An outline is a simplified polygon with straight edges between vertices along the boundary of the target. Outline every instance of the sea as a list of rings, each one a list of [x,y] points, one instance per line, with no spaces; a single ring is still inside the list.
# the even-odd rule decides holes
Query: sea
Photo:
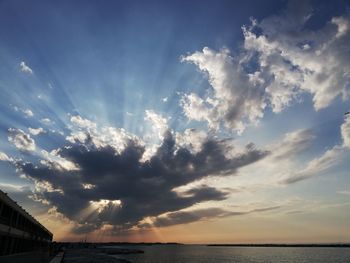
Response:
[[[330,247],[332,248],[318,247],[214,247],[202,245],[153,245],[151,246],[132,246],[132,248],[137,248],[143,250],[144,254],[119,255],[114,257],[125,259],[133,263],[350,263],[350,248]]]

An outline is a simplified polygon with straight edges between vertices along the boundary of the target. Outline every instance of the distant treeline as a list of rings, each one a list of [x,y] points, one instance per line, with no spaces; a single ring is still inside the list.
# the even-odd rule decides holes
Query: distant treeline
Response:
[[[345,244],[339,243],[341,244],[209,244],[206,246],[216,246],[235,247],[350,247],[350,244],[344,243]]]

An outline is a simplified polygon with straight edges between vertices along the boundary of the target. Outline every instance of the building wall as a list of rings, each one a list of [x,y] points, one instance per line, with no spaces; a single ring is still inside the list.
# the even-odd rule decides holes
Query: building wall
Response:
[[[0,257],[2,256],[32,251],[48,251],[52,238],[52,233],[50,232],[3,192],[0,190]]]

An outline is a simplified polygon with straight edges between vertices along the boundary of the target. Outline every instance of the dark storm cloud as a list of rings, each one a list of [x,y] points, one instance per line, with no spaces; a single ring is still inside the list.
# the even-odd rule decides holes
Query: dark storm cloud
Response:
[[[174,191],[175,188],[179,187],[211,175],[222,176],[235,173],[238,168],[248,165],[264,157],[268,153],[256,149],[249,144],[243,153],[231,158],[226,157],[225,153],[226,149],[224,141],[209,140],[203,143],[201,150],[197,153],[191,153],[188,149],[176,146],[176,141],[171,133],[167,132],[161,145],[153,156],[145,162],[141,161],[145,148],[133,140],[129,140],[124,150],[119,153],[111,146],[97,147],[90,141],[80,144],[73,144],[58,151],[59,155],[77,165],[81,169],[77,170],[67,171],[56,165],[38,165],[30,163],[17,163],[18,168],[26,175],[40,182],[49,182],[56,191],[44,190],[39,194],[57,208],[57,211],[78,223],[83,225],[76,229],[77,234],[93,230],[104,224],[109,224],[128,229],[139,224],[144,217],[156,217],[164,213],[178,211],[192,206],[197,203],[214,200],[223,200],[227,198],[228,192],[204,185],[181,193]],[[101,200],[107,200],[102,207],[82,216],[82,212],[90,206],[92,202],[97,202]],[[117,205],[113,200],[120,200],[121,204]],[[88,185],[92,187],[82,187]]]

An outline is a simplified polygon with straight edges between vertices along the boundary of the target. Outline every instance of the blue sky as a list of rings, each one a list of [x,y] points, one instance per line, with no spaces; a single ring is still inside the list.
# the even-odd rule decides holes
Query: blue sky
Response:
[[[242,222],[236,224],[261,224],[255,235],[241,232],[235,239],[210,233],[204,239],[212,242],[267,241],[350,241],[349,236],[344,234],[350,227],[346,221],[350,190],[349,172],[350,120],[344,113],[349,111],[350,43],[349,4],[344,1],[309,1],[179,1],[175,3],[160,1],[0,1],[0,186],[52,229],[59,240],[79,238],[81,234],[89,233],[95,240],[104,229],[110,230],[105,240],[116,240],[116,234],[130,240],[166,240],[191,224],[200,229],[214,223],[218,232],[236,220],[233,215],[240,213]],[[269,238],[265,232],[266,225],[278,220],[281,234]],[[291,223],[296,221],[311,229],[293,237]],[[173,205],[159,204],[156,197],[149,198],[147,187],[160,194]],[[330,234],[314,234],[319,230],[338,220],[340,225]],[[132,208],[142,207],[142,200],[147,200],[151,208],[132,213]],[[323,216],[315,227],[309,220],[313,217]],[[68,227],[63,234],[55,232],[64,224]],[[195,238],[183,237],[183,242],[199,242]],[[84,208],[76,213],[74,202]],[[120,185],[131,190],[125,194]],[[130,158],[129,151],[139,157]],[[64,197],[74,200],[71,205]],[[142,188],[142,195],[135,194]]]

